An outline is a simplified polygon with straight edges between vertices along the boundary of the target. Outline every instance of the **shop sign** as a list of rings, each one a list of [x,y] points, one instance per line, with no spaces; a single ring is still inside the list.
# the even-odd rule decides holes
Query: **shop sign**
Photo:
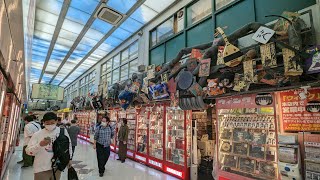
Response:
[[[301,98],[301,93],[305,92],[303,89],[297,90],[285,91],[280,93],[280,104],[282,115],[283,131],[320,131],[320,88],[316,88],[308,90],[307,97],[305,98]]]
[[[255,94],[249,95],[235,96],[227,98],[222,98],[217,100],[216,103],[217,108],[222,109],[226,109],[245,108],[255,108],[258,106],[266,107],[269,106],[273,106],[274,101],[273,99],[273,95],[269,93],[264,93],[262,94]]]

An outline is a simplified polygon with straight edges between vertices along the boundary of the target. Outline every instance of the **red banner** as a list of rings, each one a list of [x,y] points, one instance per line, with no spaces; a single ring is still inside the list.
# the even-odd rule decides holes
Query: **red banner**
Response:
[[[303,89],[286,91],[280,93],[280,105],[282,113],[282,117],[283,129],[285,131],[320,131],[320,91],[319,87],[314,89],[309,89],[306,94]]]

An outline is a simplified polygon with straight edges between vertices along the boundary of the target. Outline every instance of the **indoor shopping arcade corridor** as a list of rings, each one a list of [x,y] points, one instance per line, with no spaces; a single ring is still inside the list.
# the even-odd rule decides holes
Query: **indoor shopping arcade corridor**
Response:
[[[121,162],[116,160],[118,155],[111,153],[109,160],[106,166],[106,171],[104,177],[99,177],[97,163],[96,154],[91,144],[85,141],[78,139],[78,146],[76,147],[75,154],[73,162],[73,166],[76,170],[78,174],[79,180],[94,180],[98,179],[119,180],[176,180],[176,178],[172,177],[161,172],[138,163],[127,159],[125,163],[122,164]],[[16,163],[22,159],[22,149],[23,139],[20,140],[20,146],[16,148],[15,152],[12,157],[8,168],[3,180],[33,180],[33,167],[21,168],[21,164]],[[62,173],[61,180],[67,180],[67,171]]]

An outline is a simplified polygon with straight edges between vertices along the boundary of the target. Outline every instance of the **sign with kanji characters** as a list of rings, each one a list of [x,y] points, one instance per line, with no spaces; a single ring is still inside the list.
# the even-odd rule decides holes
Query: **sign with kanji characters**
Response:
[[[219,99],[216,100],[216,107],[219,109],[229,109],[244,108],[248,108],[267,107],[272,107],[274,106],[273,95],[268,93],[269,94],[257,94],[245,95],[235,96],[227,98],[223,98]]]
[[[275,33],[275,31],[269,28],[261,26],[256,32],[253,36],[252,39],[253,39],[263,44],[269,43],[268,42]]]
[[[304,91],[303,89],[286,91],[280,93],[280,106],[282,114],[282,118],[283,130],[288,132],[289,131],[302,131],[307,132],[320,131],[320,88],[315,88],[313,89],[309,89],[307,95],[307,99],[301,99],[299,95],[301,93]]]

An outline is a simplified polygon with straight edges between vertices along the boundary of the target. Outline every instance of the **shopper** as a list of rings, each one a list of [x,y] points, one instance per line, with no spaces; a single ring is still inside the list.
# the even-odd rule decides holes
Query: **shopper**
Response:
[[[119,158],[116,160],[120,160],[123,164],[125,162],[127,150],[127,145],[129,129],[127,125],[127,120],[128,119],[124,118],[122,119],[122,123],[118,133],[119,149],[118,154]]]
[[[71,140],[72,148],[72,158],[74,155],[75,148],[77,145],[77,139],[79,132],[80,134],[80,129],[76,123],[76,120],[71,120],[71,125],[68,129],[68,132]]]
[[[52,112],[47,112],[43,117],[43,121],[45,128],[39,131],[33,135],[26,149],[27,154],[35,156],[34,165],[34,180],[54,180],[51,161],[54,153],[52,147],[54,142],[60,134],[60,129],[62,128],[57,127],[57,115]],[[69,152],[71,152],[72,150],[71,142],[67,130],[63,129],[64,131],[64,135],[69,138]],[[59,180],[61,175],[61,171],[55,169],[55,175],[57,180]],[[69,161],[69,165],[72,163]]]
[[[98,127],[97,128],[94,137],[94,143],[93,148],[96,149],[98,164],[99,171],[99,175],[101,178],[104,174],[105,170],[105,166],[109,158],[110,154],[110,149],[111,139],[113,138],[114,134],[113,129],[110,125],[110,121],[109,117],[105,116],[107,117],[102,118],[101,123],[102,124]]]
[[[64,126],[64,124],[62,122],[61,117],[56,117],[58,118],[57,121],[57,126],[60,127]]]
[[[23,160],[18,162],[19,163],[23,163],[22,169],[23,168],[27,167],[32,166],[34,158],[34,157],[27,154],[26,153],[26,148],[33,134],[40,130],[41,130],[41,126],[35,122],[33,116],[26,116],[24,119],[25,123],[24,132],[24,138],[23,155]]]

